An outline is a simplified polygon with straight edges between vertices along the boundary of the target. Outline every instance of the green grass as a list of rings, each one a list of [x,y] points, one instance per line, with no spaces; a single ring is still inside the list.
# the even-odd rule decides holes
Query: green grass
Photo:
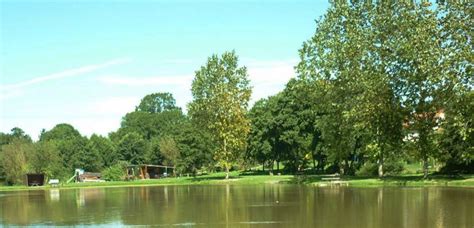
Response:
[[[121,181],[99,182],[76,183],[62,184],[58,187],[61,189],[87,188],[108,187],[120,187],[143,186],[177,185],[210,185],[231,184],[235,185],[264,184],[270,184],[288,182],[294,177],[290,175],[275,176],[263,175],[244,175],[237,172],[232,172],[228,180],[225,179],[225,173],[216,173],[194,177],[174,177],[159,179],[138,180],[130,181]],[[30,190],[37,189],[50,189],[50,186],[29,187],[20,185],[18,186],[0,186],[0,191]]]
[[[341,181],[345,183],[349,186],[360,187],[368,187],[391,186],[457,186],[474,187],[474,175],[468,175],[448,176],[442,175],[434,176],[430,176],[425,180],[421,174],[417,175],[405,175],[385,177],[381,179],[376,177],[357,177],[351,176],[341,177]],[[328,184],[329,182],[321,180],[325,175],[312,175],[308,176],[302,176],[294,178],[290,183],[314,184],[315,185]]]
[[[122,181],[78,183],[63,184],[58,187],[61,189],[87,188],[117,187],[146,186],[175,185],[220,185],[224,184],[239,185],[266,184],[290,184],[321,185],[330,183],[321,179],[326,175],[272,175],[274,176],[249,173],[232,172],[230,179],[225,180],[225,173],[216,173],[194,177],[182,177],[144,180],[126,181]],[[474,175],[442,176],[431,176],[427,179],[423,179],[422,174],[414,174],[412,175],[406,175],[387,177],[381,179],[374,177],[359,177],[349,176],[341,177],[341,180],[349,186],[358,187],[402,186],[447,186],[470,187],[474,187]],[[37,187],[17,186],[0,186],[0,191],[32,190],[37,189],[49,189],[52,187],[46,186]]]

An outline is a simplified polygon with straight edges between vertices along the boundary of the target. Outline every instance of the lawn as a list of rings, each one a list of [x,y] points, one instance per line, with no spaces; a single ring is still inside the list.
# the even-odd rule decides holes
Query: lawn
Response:
[[[159,179],[124,181],[96,182],[60,184],[59,189],[87,188],[110,187],[145,186],[176,185],[219,185],[223,184],[240,185],[263,184],[292,184],[315,185],[327,185],[332,183],[322,179],[328,175],[266,175],[250,173],[243,173],[235,171],[231,173],[231,179],[225,180],[225,173],[216,173],[194,177],[174,177]],[[345,176],[340,178],[340,181],[346,185],[356,187],[402,186],[447,186],[470,187],[474,187],[474,175],[440,176],[431,176],[427,179],[423,179],[421,174],[414,174],[412,175],[406,175],[387,177],[381,179],[374,177],[363,177]],[[0,186],[0,191],[26,190],[39,189],[48,189],[52,187],[48,186],[34,187],[20,186]]]

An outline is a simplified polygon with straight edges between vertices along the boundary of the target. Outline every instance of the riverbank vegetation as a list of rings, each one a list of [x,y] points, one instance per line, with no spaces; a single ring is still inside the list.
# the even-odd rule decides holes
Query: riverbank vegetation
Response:
[[[336,1],[316,23],[315,35],[304,43],[299,51],[300,61],[295,67],[296,74],[278,94],[259,100],[249,109],[251,89],[246,68],[239,65],[236,52],[228,52],[211,56],[196,73],[191,87],[193,98],[186,113],[176,106],[172,93],[158,92],[145,96],[134,110],[123,117],[120,128],[106,136],[93,135],[86,138],[71,125],[63,123],[40,133],[39,140],[35,142],[18,127],[0,135],[0,174],[10,184],[21,184],[26,173],[44,173],[49,178],[68,179],[77,167],[94,172],[105,172],[108,180],[121,180],[120,171],[128,164],[161,164],[175,167],[178,174],[225,171],[227,179],[231,170],[246,170],[260,165],[262,170],[272,173],[284,172],[290,174],[329,174],[338,173],[350,182],[366,184],[390,181],[389,177],[411,172],[411,168],[422,164],[417,176],[429,179],[437,174],[457,175],[474,172],[474,92],[472,31],[472,2],[444,3],[417,2],[395,3],[356,1]],[[358,176],[377,176],[383,179],[358,180]],[[318,182],[318,176],[314,176],[301,182]],[[412,183],[402,178],[393,182]],[[176,179],[163,179],[163,183]]]

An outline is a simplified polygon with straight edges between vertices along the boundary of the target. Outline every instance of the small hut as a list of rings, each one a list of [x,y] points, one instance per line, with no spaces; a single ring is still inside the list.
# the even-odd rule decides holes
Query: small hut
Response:
[[[128,178],[138,176],[138,178],[143,179],[157,179],[167,177],[174,174],[174,167],[161,165],[143,164],[141,165],[131,165],[127,166],[127,174]]]
[[[83,174],[78,175],[78,182],[101,182],[104,180],[101,180],[101,173],[85,172],[81,173]]]
[[[27,186],[43,186],[45,182],[45,175],[43,174],[37,174],[29,173],[31,174],[26,174],[26,182]]]

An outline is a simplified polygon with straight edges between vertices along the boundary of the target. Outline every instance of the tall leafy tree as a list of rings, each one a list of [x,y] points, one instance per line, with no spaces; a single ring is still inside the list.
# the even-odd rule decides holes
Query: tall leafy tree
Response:
[[[27,156],[32,152],[33,148],[33,144],[25,140],[19,139],[14,139],[11,143],[2,146],[1,162],[5,172],[5,177],[7,182],[13,184],[22,184],[24,181],[25,175],[28,171]]]
[[[58,149],[60,153],[64,166],[65,167],[72,172],[73,169],[77,168],[81,168],[85,166],[87,161],[86,160],[87,158],[85,154],[85,147],[87,143],[87,138],[83,137],[74,127],[68,124],[63,123],[57,125],[50,130],[45,132],[40,135],[40,141],[44,142],[48,142],[50,141],[56,143]]]
[[[131,132],[122,137],[119,142],[117,146],[117,150],[120,160],[128,161],[132,164],[144,164],[146,157],[146,153],[148,145],[146,141],[137,133]]]
[[[175,99],[173,97],[171,93],[153,93],[148,95],[147,95],[141,100],[140,104],[136,107],[136,111],[141,111],[151,113],[159,113],[176,109],[179,109],[176,105]]]
[[[42,173],[46,175],[46,177],[51,178],[63,179],[67,177],[67,173],[61,160],[60,152],[57,145],[54,141],[40,141],[35,143],[33,149],[27,156],[29,166],[28,168],[31,172],[38,173]]]
[[[364,9],[364,3],[340,1],[334,4],[317,24],[315,35],[308,41],[304,43],[300,53],[301,61],[298,65],[297,70],[300,78],[320,84],[318,89],[324,90],[324,98],[319,106],[318,110],[325,114],[318,117],[317,128],[321,130],[321,139],[325,142],[328,152],[328,158],[337,165],[342,173],[351,173],[354,169],[353,165],[360,153],[366,131],[359,114],[361,107],[364,88],[360,81],[364,74],[364,57],[367,51],[364,47],[368,44],[365,35],[369,30]]]
[[[394,19],[397,28],[394,32],[398,40],[396,45],[393,50],[396,58],[390,70],[395,74],[395,83],[398,87],[397,92],[403,106],[406,110],[408,114],[406,119],[408,128],[411,132],[410,139],[413,140],[417,148],[419,158],[422,160],[424,176],[427,177],[428,173],[429,160],[434,154],[437,149],[434,144],[435,128],[438,127],[437,114],[443,107],[444,91],[443,82],[447,80],[445,72],[445,66],[441,62],[443,51],[437,14],[428,4],[423,3],[419,4],[416,3],[400,7]]]
[[[272,133],[274,124],[274,118],[271,112],[269,103],[269,99],[261,99],[255,103],[249,112],[248,116],[250,120],[251,124],[250,130],[248,138],[248,145],[245,156],[247,161],[253,160],[260,164],[262,164],[264,169],[266,164],[269,160],[273,162],[274,143],[276,139]]]
[[[211,138],[207,131],[203,131],[197,128],[190,121],[185,123],[178,128],[180,129],[175,138],[176,145],[179,151],[179,155],[177,160],[176,167],[179,172],[196,174],[198,170],[205,166],[209,165],[212,161],[212,153],[214,149]]]
[[[93,134],[90,138],[88,144],[90,148],[93,148],[93,150],[97,150],[99,157],[97,158],[104,167],[109,167],[115,164],[119,161],[119,157],[116,150],[115,146],[111,141],[111,140],[105,137],[95,134]]]
[[[209,58],[206,64],[197,71],[192,84],[192,90],[193,100],[189,106],[189,113],[193,121],[200,124],[204,129],[208,129],[212,134],[216,143],[219,145],[215,155],[216,159],[226,172],[226,178],[229,178],[229,171],[232,166],[239,159],[241,152],[246,148],[246,138],[249,131],[249,122],[246,116],[247,108],[251,93],[246,67],[238,67],[238,59],[235,52],[225,52],[221,57],[214,55]]]
[[[474,93],[472,89],[474,88],[473,68],[473,50],[472,30],[474,23],[472,11],[474,4],[472,1],[449,1],[451,2],[441,4],[438,16],[440,19],[439,27],[440,25],[443,51],[441,62],[443,64],[447,79],[443,81],[444,95],[444,113],[445,117],[441,121],[441,127],[438,131],[438,142],[441,152],[439,156],[441,162],[445,162],[445,167],[441,170],[444,172],[469,172],[469,163],[472,173],[474,165],[474,128],[473,121]]]

